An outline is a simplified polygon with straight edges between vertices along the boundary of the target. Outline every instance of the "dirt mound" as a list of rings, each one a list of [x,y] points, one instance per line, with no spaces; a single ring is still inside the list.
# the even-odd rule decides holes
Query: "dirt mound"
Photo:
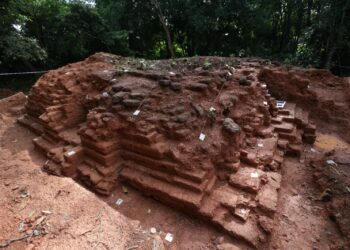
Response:
[[[298,106],[310,113],[312,118],[322,126],[326,126],[333,125],[332,130],[337,133],[342,134],[347,141],[350,141],[350,78],[345,78],[337,77],[325,70],[311,69],[307,69],[279,67],[271,69],[268,68],[261,70],[258,76],[259,80],[266,83],[272,95],[279,99],[290,100],[296,102]]]
[[[330,216],[337,224],[344,237],[346,237],[347,241],[343,246],[350,246],[350,219],[348,215],[350,214],[350,179],[347,174],[350,168],[350,162],[349,149],[345,149],[343,150],[335,150],[329,151],[320,156],[311,159],[308,165],[314,169],[314,179],[320,188],[321,194],[319,199],[327,204],[326,206]]]
[[[71,176],[100,194],[109,195],[118,182],[125,182],[137,188],[143,193],[188,213],[193,214],[218,226],[234,237],[241,240],[248,246],[258,248],[266,242],[274,229],[270,227],[277,209],[278,195],[282,178],[280,171],[285,155],[300,157],[305,143],[314,143],[316,126],[308,118],[308,113],[299,111],[294,103],[278,102],[256,78],[261,61],[243,63],[235,68],[218,63],[212,69],[180,67],[174,72],[163,68],[142,70],[135,68],[123,58],[107,54],[99,53],[83,61],[52,71],[40,78],[28,95],[26,115],[18,121],[40,135],[33,140],[35,146],[48,158],[43,168],[48,172],[57,175]]]

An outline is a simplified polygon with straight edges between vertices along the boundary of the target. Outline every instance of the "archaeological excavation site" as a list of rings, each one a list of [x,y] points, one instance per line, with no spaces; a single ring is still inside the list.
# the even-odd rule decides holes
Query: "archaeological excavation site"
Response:
[[[40,77],[27,95],[20,93],[0,100],[1,172],[3,198],[0,204],[9,207],[8,213],[1,213],[0,217],[12,221],[0,227],[0,243],[12,237],[20,224],[23,231],[32,233],[28,239],[10,244],[15,249],[65,249],[67,243],[73,249],[226,249],[350,249],[350,171],[350,79],[335,76],[325,70],[287,66],[256,58],[239,58],[199,57],[157,61],[127,58],[105,53],[97,53],[84,60],[49,72]]]

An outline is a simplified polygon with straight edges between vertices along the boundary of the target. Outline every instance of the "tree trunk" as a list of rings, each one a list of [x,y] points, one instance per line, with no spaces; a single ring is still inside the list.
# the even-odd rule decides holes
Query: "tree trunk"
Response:
[[[343,37],[343,33],[342,30],[344,23],[345,16],[349,5],[349,4],[348,0],[343,8],[341,19],[339,24],[336,24],[336,21],[334,21],[334,25],[335,33],[332,37],[334,37],[332,47],[329,52],[327,56],[327,60],[325,66],[329,71],[331,68],[331,66],[332,60],[337,49],[338,44],[342,41]],[[336,13],[334,19],[336,20]]]
[[[156,8],[157,14],[164,30],[166,35],[167,44],[169,53],[171,57],[171,58],[175,58],[175,52],[172,41],[171,37],[170,32],[166,24],[164,16],[161,9],[160,4],[158,0],[151,0],[151,2],[154,6]]]

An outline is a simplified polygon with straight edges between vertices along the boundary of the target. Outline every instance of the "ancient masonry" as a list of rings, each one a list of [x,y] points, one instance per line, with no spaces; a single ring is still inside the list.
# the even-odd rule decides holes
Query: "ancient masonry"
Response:
[[[277,102],[269,93],[267,87],[256,79],[257,70],[254,66],[233,68],[226,66],[212,72],[204,70],[184,70],[179,73],[160,71],[117,70],[115,56],[99,53],[83,61],[52,71],[40,78],[28,95],[26,115],[18,121],[40,135],[33,140],[36,147],[48,157],[43,169],[53,174],[69,176],[82,182],[93,190],[104,195],[110,195],[116,182],[123,181],[160,201],[206,220],[224,229],[227,233],[251,246],[257,248],[267,240],[272,229],[272,220],[276,210],[281,179],[284,155],[299,157],[303,149],[303,143],[313,143],[315,139],[315,126],[308,121],[308,114],[292,103]]]

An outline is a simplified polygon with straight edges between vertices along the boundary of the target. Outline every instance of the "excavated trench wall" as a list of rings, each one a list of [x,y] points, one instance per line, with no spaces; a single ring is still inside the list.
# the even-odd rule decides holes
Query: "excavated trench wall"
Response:
[[[300,110],[298,112],[302,109],[310,113],[314,120],[323,122],[329,124],[333,124],[333,130],[339,134],[343,134],[345,139],[350,143],[350,78],[343,78],[335,76],[326,70],[312,69],[305,69],[280,67],[278,68],[268,68],[261,70],[258,76],[259,80],[267,84],[268,88],[275,97],[290,101],[294,101],[298,105]]]

